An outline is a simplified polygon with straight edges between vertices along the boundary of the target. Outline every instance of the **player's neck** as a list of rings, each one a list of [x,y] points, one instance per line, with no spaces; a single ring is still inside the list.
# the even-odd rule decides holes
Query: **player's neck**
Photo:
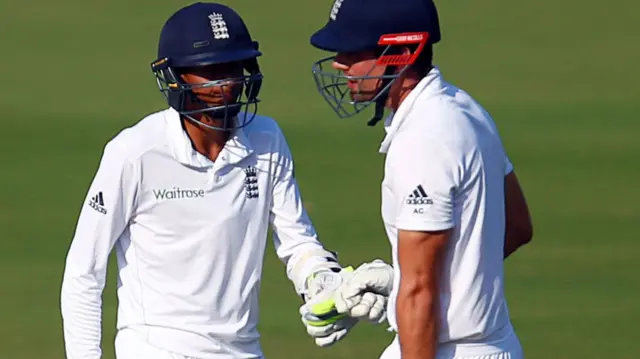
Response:
[[[390,90],[388,100],[385,106],[395,112],[399,108],[402,103],[409,95],[422,79],[418,75],[411,71],[407,71],[407,73],[397,79]]]
[[[183,120],[183,126],[192,143],[193,148],[198,152],[212,161],[215,161],[224,147],[231,134],[231,131],[212,130],[196,124],[187,120]]]

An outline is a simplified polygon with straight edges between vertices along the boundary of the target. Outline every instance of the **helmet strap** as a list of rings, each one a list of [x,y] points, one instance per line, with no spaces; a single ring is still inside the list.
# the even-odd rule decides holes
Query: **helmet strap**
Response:
[[[374,116],[367,123],[367,125],[372,127],[382,120],[384,113],[385,107],[389,94],[390,88],[392,87],[388,85],[395,79],[389,77],[395,73],[395,68],[392,66],[388,66],[385,68],[384,77],[382,81],[377,99],[375,101],[375,105]]]

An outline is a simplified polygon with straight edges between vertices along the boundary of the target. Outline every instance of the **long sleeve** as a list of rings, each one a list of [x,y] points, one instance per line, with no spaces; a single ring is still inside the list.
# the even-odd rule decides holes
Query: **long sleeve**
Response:
[[[98,168],[82,207],[72,241],[67,254],[61,292],[61,309],[66,356],[69,359],[97,359],[101,357],[101,333],[102,293],[105,285],[106,269],[110,253],[115,243],[127,225],[133,209],[137,186],[135,168],[127,161],[126,148],[120,143],[113,140],[106,145]]]
[[[340,268],[335,253],[326,250],[320,242],[315,229],[302,203],[299,188],[294,173],[293,159],[284,136],[280,133],[278,156],[273,194],[273,201],[271,213],[271,222],[273,230],[273,240],[278,257],[286,264],[288,277],[294,284],[298,293],[302,291],[306,278],[317,270],[324,268]]]

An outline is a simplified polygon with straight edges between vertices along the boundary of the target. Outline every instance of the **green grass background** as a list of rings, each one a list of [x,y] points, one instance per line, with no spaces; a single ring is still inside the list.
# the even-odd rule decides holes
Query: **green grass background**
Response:
[[[436,61],[446,78],[476,96],[495,117],[529,200],[535,224],[535,241],[507,261],[507,295],[512,317],[529,358],[639,358],[640,318],[640,240],[635,222],[640,214],[640,123],[640,61],[638,3],[628,0],[576,1],[439,0],[443,40],[436,48]],[[118,130],[165,106],[148,66],[155,59],[157,36],[165,18],[188,1],[155,1],[3,0],[0,4],[0,162],[0,359],[64,358],[59,309],[59,290],[64,259],[82,200],[104,145]],[[357,264],[375,257],[389,258],[389,249],[379,217],[379,186],[384,158],[376,152],[384,131],[365,126],[366,116],[339,121],[315,91],[309,67],[322,54],[308,46],[308,36],[326,20],[331,1],[241,0],[225,2],[241,12],[265,54],[260,60],[265,76],[261,112],[276,117],[287,135],[295,157],[304,200],[326,245],[340,252],[344,263]],[[269,250],[262,293],[261,332],[268,359],[377,358],[392,337],[382,326],[360,325],[339,345],[326,349],[317,348],[306,335],[297,315],[299,302],[284,274],[284,268]],[[104,358],[112,358],[115,317],[114,270],[105,291]]]

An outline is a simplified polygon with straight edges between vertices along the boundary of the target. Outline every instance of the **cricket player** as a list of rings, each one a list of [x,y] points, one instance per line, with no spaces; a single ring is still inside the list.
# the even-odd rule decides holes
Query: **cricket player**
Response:
[[[109,255],[114,247],[118,263],[117,282],[118,311],[115,347],[117,359],[226,359],[263,358],[258,331],[258,298],[269,225],[274,229],[274,244],[278,256],[286,265],[286,274],[305,303],[299,309],[302,321],[318,346],[328,346],[343,338],[359,320],[384,321],[387,292],[365,290],[387,282],[389,266],[379,260],[363,264],[355,270],[342,269],[334,253],[323,248],[301,202],[290,150],[276,121],[256,113],[262,76],[257,59],[261,54],[238,13],[226,6],[213,3],[197,3],[180,9],[167,20],[160,35],[158,59],[151,64],[160,89],[167,99],[170,108],[150,115],[131,127],[123,130],[106,144],[97,172],[89,188],[67,256],[61,292],[61,309],[67,359],[101,359],[101,301]],[[333,293],[344,284],[347,277],[350,285],[359,287],[357,295],[335,299]],[[337,306],[350,315],[337,313]]]
[[[504,259],[532,238],[532,226],[525,198],[491,115],[465,91],[447,82],[438,68],[432,65],[433,46],[441,37],[436,6],[429,0],[336,0],[330,10],[328,23],[311,36],[310,42],[314,47],[336,54],[314,63],[313,72],[319,91],[340,117],[349,117],[373,105],[375,113],[370,126],[381,120],[386,108],[391,112],[384,122],[386,134],[379,151],[386,154],[382,192],[382,217],[391,246],[395,274],[387,311],[390,325],[398,334],[382,355],[381,359],[523,358],[522,348],[510,320],[504,293]],[[336,294],[349,296],[350,286]]]

